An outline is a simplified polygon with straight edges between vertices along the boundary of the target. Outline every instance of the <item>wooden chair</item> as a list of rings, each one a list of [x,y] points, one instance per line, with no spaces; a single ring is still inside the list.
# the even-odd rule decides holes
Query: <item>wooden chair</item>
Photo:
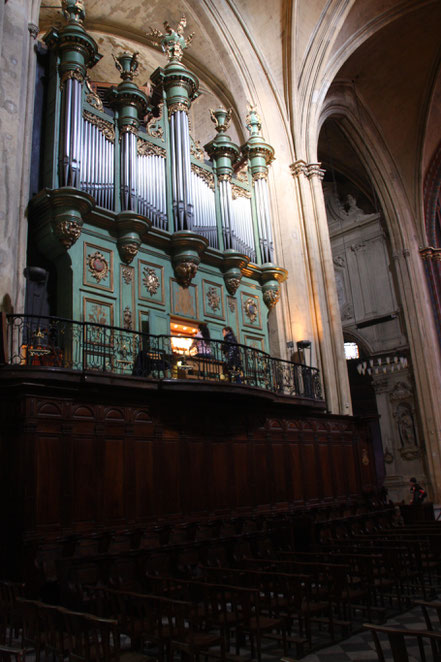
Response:
[[[6,581],[0,581],[0,634],[1,642],[10,645],[12,642],[14,635],[17,635],[21,625],[20,614],[17,605],[17,598],[24,595],[25,586],[21,583]]]
[[[371,624],[364,624],[364,628],[370,630],[372,634],[379,662],[386,662],[389,651],[386,651],[383,645],[383,638],[379,635],[386,634],[389,642],[392,655],[393,662],[409,662],[409,646],[417,644],[421,662],[441,662],[441,633],[437,633],[424,630],[409,630],[400,628],[385,626],[379,626]]]
[[[427,629],[431,631],[436,630],[441,631],[441,601],[431,601],[415,600],[413,604],[421,606],[426,624]],[[436,612],[438,619],[438,627],[434,629],[430,613],[430,609]]]
[[[39,662],[42,650],[45,648],[45,634],[41,616],[41,610],[44,603],[20,597],[17,600],[17,606],[20,611],[20,617],[22,629],[21,632],[21,644],[23,648],[34,650],[36,662]]]
[[[33,649],[29,649],[20,647],[8,646],[0,646],[0,662],[25,662],[28,655],[32,657],[34,653]]]
[[[170,632],[171,641],[170,650],[170,659],[173,659],[174,650],[180,652],[193,662],[198,662],[201,655],[209,657],[213,647],[216,647],[215,656],[222,660],[225,660],[225,648],[223,636],[219,631],[207,631],[204,616],[199,613],[196,605],[187,602],[171,600],[167,600],[162,604],[166,611],[164,619]]]

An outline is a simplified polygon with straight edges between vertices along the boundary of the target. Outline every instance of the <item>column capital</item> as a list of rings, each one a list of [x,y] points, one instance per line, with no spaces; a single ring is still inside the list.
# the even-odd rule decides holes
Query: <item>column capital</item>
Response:
[[[307,165],[307,175],[310,180],[313,177],[317,177],[321,180],[323,180],[325,174],[325,170],[320,167],[322,163],[312,163]]]
[[[289,166],[293,177],[297,177],[301,175],[305,175],[306,176],[308,171],[308,167],[305,161],[300,159],[295,162]]]
[[[315,176],[322,180],[326,171],[320,167],[322,163],[314,163],[308,164],[303,159],[299,159],[289,166],[293,177],[297,177],[303,175],[310,179]]]

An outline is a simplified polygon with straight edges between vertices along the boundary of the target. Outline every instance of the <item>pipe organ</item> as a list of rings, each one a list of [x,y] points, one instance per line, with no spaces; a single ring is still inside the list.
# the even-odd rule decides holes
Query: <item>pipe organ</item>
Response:
[[[30,206],[36,244],[41,254],[55,258],[60,251],[67,251],[68,261],[57,259],[58,277],[72,282],[70,296],[59,296],[57,314],[108,323],[144,328],[147,319],[150,332],[167,333],[171,317],[210,321],[215,334],[220,335],[222,323],[232,326],[240,341],[268,349],[265,305],[270,311],[279,298],[280,283],[287,277],[284,269],[275,265],[267,175],[274,151],[264,140],[256,108],[250,107],[246,121],[249,137],[243,146],[236,145],[227,134],[233,112],[220,108],[211,112],[216,134],[203,151],[190,136],[188,111],[199,93],[199,80],[180,60],[192,38],[183,36],[185,19],[174,30],[167,22],[164,35],[155,29],[151,35],[168,55],[168,64],[152,73],[149,95],[135,83],[138,66],[137,54],[124,52],[113,56],[122,81],[99,97],[91,84],[88,72],[100,58],[95,40],[84,30],[84,6],[75,0],[64,0],[65,28],[51,30],[44,38],[51,54],[50,102],[57,111],[48,114],[47,133],[52,136],[52,153],[47,156],[45,189],[36,196]]]

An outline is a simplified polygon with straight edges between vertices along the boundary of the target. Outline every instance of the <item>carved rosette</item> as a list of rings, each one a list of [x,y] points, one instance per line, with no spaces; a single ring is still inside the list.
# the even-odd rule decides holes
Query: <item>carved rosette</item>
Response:
[[[118,238],[117,241],[118,250],[122,261],[126,264],[130,264],[136,256],[139,250],[143,238],[148,232],[151,226],[151,221],[142,216],[130,211],[123,211],[118,214],[115,220],[117,227]]]
[[[280,284],[286,280],[288,273],[286,270],[271,263],[267,263],[261,266],[261,277],[263,296],[264,301],[269,310],[271,311],[280,299]]]
[[[225,285],[230,295],[234,296],[238,289],[243,275],[243,271],[247,266],[250,260],[249,257],[232,249],[224,250],[222,268]]]
[[[173,233],[171,242],[172,262],[176,279],[181,286],[185,289],[189,287],[197,272],[201,257],[208,245],[208,240],[192,231],[185,230]]]

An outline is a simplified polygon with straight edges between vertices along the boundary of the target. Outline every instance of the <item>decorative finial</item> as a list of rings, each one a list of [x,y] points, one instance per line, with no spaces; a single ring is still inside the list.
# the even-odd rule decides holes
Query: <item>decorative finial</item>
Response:
[[[82,24],[85,18],[85,11],[84,4],[83,0],[62,0],[62,12],[66,20],[70,23],[77,23]]]
[[[169,61],[181,61],[184,49],[188,47],[193,39],[194,33],[192,33],[185,39],[183,35],[187,22],[185,16],[182,16],[175,31],[166,20],[164,23],[165,34],[161,33],[157,28],[150,28],[150,33],[147,33],[147,37],[151,38],[156,45],[160,45],[163,51],[167,54]]]
[[[138,51],[132,54],[126,51],[117,56],[112,53],[116,68],[117,68],[123,81],[129,80],[132,81],[134,77],[139,74],[138,68],[139,64],[137,57],[139,55]]]
[[[247,107],[248,113],[245,120],[247,128],[251,135],[260,135],[261,127],[262,129],[261,121],[260,117],[257,112],[257,106],[249,103],[248,102]]]
[[[227,110],[221,107],[215,111],[210,108],[210,115],[211,119],[216,125],[216,131],[219,133],[223,133],[227,131],[230,125],[232,116],[232,109],[230,108]]]

